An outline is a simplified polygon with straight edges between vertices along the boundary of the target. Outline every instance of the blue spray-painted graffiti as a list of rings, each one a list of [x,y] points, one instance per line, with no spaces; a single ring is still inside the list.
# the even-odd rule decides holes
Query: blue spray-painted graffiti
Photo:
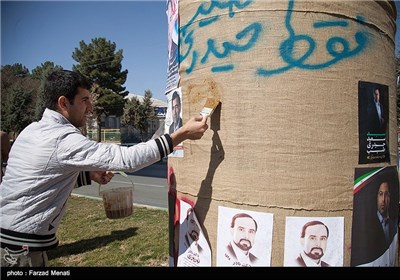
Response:
[[[213,11],[228,9],[229,18],[233,18],[236,12],[245,8],[252,4],[253,0],[242,1],[238,0],[213,0],[210,2],[203,2],[199,7],[193,17],[180,30],[180,41],[185,47],[185,52],[180,54],[179,59],[182,63],[185,59],[190,60],[186,73],[189,74],[200,64],[205,64],[209,62],[210,55],[221,60],[221,65],[215,66],[211,66],[211,72],[220,72],[233,71],[235,67],[233,62],[227,63],[223,63],[223,59],[230,57],[233,52],[246,52],[253,48],[256,44],[263,29],[262,23],[254,22],[245,27],[235,35],[235,39],[229,41],[219,42],[214,38],[209,38],[206,43],[206,50],[204,54],[195,48],[197,42],[194,34],[196,27],[201,28],[209,26],[221,19],[220,15],[212,16]],[[334,36],[328,39],[325,46],[328,53],[332,58],[326,62],[312,64],[307,61],[315,51],[317,46],[316,42],[310,35],[304,34],[296,34],[291,22],[294,4],[294,0],[289,0],[287,12],[285,19],[285,26],[288,32],[288,38],[281,43],[279,47],[279,54],[286,65],[279,68],[269,69],[263,67],[259,67],[255,70],[258,75],[263,76],[270,76],[282,73],[296,67],[307,70],[317,70],[326,68],[344,59],[355,56],[366,48],[368,41],[368,36],[366,32],[360,31],[356,32],[354,36],[356,44],[355,48],[351,49],[350,44],[346,39],[338,36]],[[342,20],[335,21],[318,21],[313,24],[314,29],[329,28],[347,28],[349,25],[348,21]],[[301,43],[305,43],[307,47],[305,52],[299,55],[295,45]],[[356,22],[362,24],[365,20],[361,17],[357,17]],[[207,16],[207,18],[196,21],[200,16]]]
[[[192,51],[194,44],[193,30],[188,31],[189,28],[200,15],[209,15],[216,9],[228,9],[230,19],[235,15],[234,8],[243,9],[249,5],[254,1],[250,0],[242,2],[239,0],[232,0],[228,1],[212,1],[208,3],[202,3],[199,7],[194,15],[185,26],[181,27],[180,32],[180,42],[189,45],[186,54],[180,54],[180,62],[184,61],[190,54],[192,54],[190,66],[186,69],[186,73],[191,73],[198,63],[199,53],[196,49]],[[248,50],[253,47],[258,38],[259,34],[261,31],[261,24],[253,23],[244,29],[236,35],[237,42],[223,42],[221,47],[222,51],[217,51],[216,40],[212,39],[208,39],[207,44],[207,51],[200,61],[202,64],[206,63],[210,54],[212,54],[217,58],[224,58],[230,55],[232,51],[241,52]],[[229,71],[234,69],[233,63],[214,67],[210,70],[213,72]],[[199,28],[207,26],[219,20],[220,15],[199,21]],[[245,41],[246,37],[249,40]]]
[[[362,51],[367,45],[367,34],[363,32],[355,32],[355,39],[357,43],[357,47],[352,50],[350,49],[348,41],[341,37],[336,36],[332,37],[327,41],[326,46],[328,52],[332,57],[332,59],[323,63],[315,64],[310,64],[306,63],[307,58],[313,53],[316,47],[315,39],[308,35],[296,35],[291,25],[291,18],[294,4],[294,0],[290,0],[289,3],[288,10],[285,21],[285,25],[289,33],[289,38],[283,41],[279,49],[281,57],[287,64],[287,66],[275,69],[269,70],[262,68],[257,69],[257,74],[264,76],[268,76],[281,73],[295,67],[311,70],[315,70],[328,67],[342,60],[356,55]],[[293,52],[295,44],[302,40],[308,42],[308,50],[301,56],[295,59]],[[316,28],[330,27],[337,26],[347,27],[347,22],[340,20],[341,21],[318,22],[313,25]],[[358,18],[358,22],[363,19]]]

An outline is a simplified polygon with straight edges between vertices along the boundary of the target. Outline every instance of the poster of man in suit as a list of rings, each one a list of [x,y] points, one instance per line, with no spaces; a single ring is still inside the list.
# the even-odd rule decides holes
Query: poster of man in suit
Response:
[[[398,237],[399,199],[399,182],[397,168],[396,166],[385,166],[387,167],[363,168],[357,168],[355,171],[355,182],[353,190],[353,208],[352,231],[351,262],[351,266],[394,266],[395,262]]]
[[[217,261],[217,266],[242,267],[265,266],[270,266],[271,258],[272,238],[273,218],[273,214],[219,206],[218,211]]]
[[[198,266],[207,267],[211,266],[211,250],[204,235],[200,225],[196,216],[194,208],[188,203],[180,199],[180,216],[179,239],[179,250],[177,266]]]
[[[164,131],[172,133],[178,129],[183,125],[182,116],[182,100],[182,93],[181,86],[167,93],[168,106],[166,114],[165,121]],[[183,142],[175,146],[173,152],[167,156],[169,157],[183,157],[184,153]]]
[[[358,93],[359,109],[358,113],[359,117],[359,164],[385,162],[390,162],[388,140],[388,117],[389,119],[388,108],[388,86],[375,83],[360,81],[358,85]]]
[[[344,223],[344,217],[286,217],[284,266],[303,267],[320,267],[343,266]]]

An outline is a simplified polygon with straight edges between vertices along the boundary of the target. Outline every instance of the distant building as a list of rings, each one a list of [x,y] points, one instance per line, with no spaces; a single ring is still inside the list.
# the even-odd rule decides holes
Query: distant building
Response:
[[[160,118],[164,119],[166,115],[167,107],[167,102],[159,100],[160,99],[151,98],[152,104],[156,111],[157,117]],[[126,96],[125,95],[125,99],[130,99],[134,97],[136,97],[139,101],[141,103],[143,102],[144,96],[143,96],[130,93]]]

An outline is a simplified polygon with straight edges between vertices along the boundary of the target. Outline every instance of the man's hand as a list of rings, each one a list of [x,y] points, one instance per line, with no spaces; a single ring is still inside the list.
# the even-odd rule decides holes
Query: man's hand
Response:
[[[115,174],[111,171],[90,171],[90,179],[100,184],[104,185],[110,182],[114,175]]]
[[[207,115],[203,116],[202,115],[198,115],[193,117],[186,122],[183,126],[176,131],[174,132],[170,135],[172,139],[173,143],[173,147],[174,147],[180,143],[187,139],[192,140],[197,140],[201,138],[204,134],[204,133],[208,128],[207,121],[208,117]]]

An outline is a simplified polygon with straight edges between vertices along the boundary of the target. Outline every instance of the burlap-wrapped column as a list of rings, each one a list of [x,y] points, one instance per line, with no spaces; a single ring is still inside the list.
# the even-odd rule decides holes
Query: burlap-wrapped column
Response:
[[[345,228],[344,241],[344,266],[350,266],[350,258],[354,175],[355,168],[366,166],[359,164],[358,93],[358,81],[368,81],[389,86],[389,140],[390,162],[378,163],[373,166],[397,165],[397,155],[395,60],[395,6],[393,1],[220,1],[208,2],[189,0],[179,0],[180,28],[180,69],[183,105],[183,122],[199,112],[208,96],[221,99],[221,105],[210,118],[210,129],[200,141],[185,141],[183,158],[169,158],[168,165],[175,170],[177,197],[185,197],[195,202],[196,213],[212,249],[214,266],[216,250],[218,206],[246,209],[274,214],[271,266],[283,266],[285,223],[286,216],[344,217]]]

